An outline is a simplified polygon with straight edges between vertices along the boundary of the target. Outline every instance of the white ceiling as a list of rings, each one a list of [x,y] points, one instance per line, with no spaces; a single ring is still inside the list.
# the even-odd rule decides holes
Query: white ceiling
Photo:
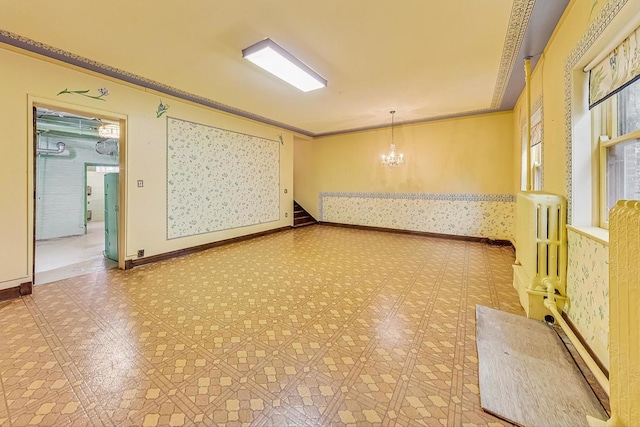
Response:
[[[171,93],[182,91],[202,97],[199,102],[267,122],[279,124],[307,135],[319,135],[389,125],[391,110],[396,110],[395,123],[412,122],[512,108],[524,85],[522,62],[527,54],[536,60],[569,0],[405,0],[396,2],[364,0],[330,0],[319,2],[292,0],[260,0],[159,2],[147,0],[110,0],[107,7],[85,0],[67,0],[59,2],[37,2],[14,0],[0,5],[0,41],[56,57],[48,47],[23,41],[20,36],[75,54],[66,62],[83,63],[78,59],[89,58],[91,66],[99,71],[126,78]],[[267,37],[271,38],[327,79],[328,88],[304,93],[275,78],[242,58],[241,50]]]

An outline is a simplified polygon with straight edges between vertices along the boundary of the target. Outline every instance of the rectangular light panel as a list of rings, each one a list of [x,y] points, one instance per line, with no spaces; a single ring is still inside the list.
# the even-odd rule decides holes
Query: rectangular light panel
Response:
[[[291,54],[270,39],[267,38],[243,50],[243,57],[290,84],[303,91],[307,92],[327,86],[327,80],[322,77]]]

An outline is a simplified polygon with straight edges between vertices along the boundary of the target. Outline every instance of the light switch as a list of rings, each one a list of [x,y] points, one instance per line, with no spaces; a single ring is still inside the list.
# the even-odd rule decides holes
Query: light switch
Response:
[[[137,187],[143,187],[143,180],[137,180]]]

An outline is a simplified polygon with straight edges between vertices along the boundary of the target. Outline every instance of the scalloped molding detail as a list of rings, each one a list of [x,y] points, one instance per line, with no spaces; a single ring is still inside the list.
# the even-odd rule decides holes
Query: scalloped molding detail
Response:
[[[573,196],[572,163],[573,143],[572,138],[573,130],[572,109],[571,105],[572,97],[572,72],[575,68],[578,62],[619,12],[628,0],[610,0],[603,7],[580,39],[575,47],[568,56],[565,63],[564,87],[565,97],[565,161],[566,165],[565,176],[565,180],[567,203],[567,223],[572,225],[572,200]]]
[[[258,115],[188,92],[167,85],[124,70],[119,69],[72,53],[19,35],[5,30],[0,29],[0,42],[75,66],[142,87],[154,90],[176,98],[192,102],[204,106],[266,124],[284,129],[307,136],[314,136],[311,132]]]
[[[491,108],[498,108],[504,95],[509,78],[516,62],[518,53],[522,44],[535,2],[535,0],[515,0],[512,8],[504,43],[498,75],[491,105]]]
[[[385,128],[389,125],[377,125],[320,133],[316,133],[280,122],[206,98],[118,68],[113,67],[26,37],[4,30],[0,29],[0,42],[84,69],[181,99],[258,122],[284,129],[313,138],[348,133]],[[397,123],[399,125],[416,124],[442,120],[466,117],[504,111],[499,108],[528,25],[535,0],[515,0],[510,16],[502,54],[500,66],[493,97],[490,107],[461,112],[428,117]]]
[[[395,126],[409,125],[416,124],[426,123],[443,120],[476,116],[484,114],[498,113],[506,111],[497,108],[483,109],[473,110],[457,113],[446,114],[413,120],[395,122]],[[389,128],[389,124],[382,124],[380,125],[375,125],[328,132],[313,134],[314,138],[330,136],[356,132],[359,132],[372,130]]]
[[[407,199],[437,200],[460,201],[485,201],[508,202],[515,202],[515,195],[507,194],[474,194],[452,193],[387,193],[365,192],[321,192],[319,198],[328,197],[372,198]]]

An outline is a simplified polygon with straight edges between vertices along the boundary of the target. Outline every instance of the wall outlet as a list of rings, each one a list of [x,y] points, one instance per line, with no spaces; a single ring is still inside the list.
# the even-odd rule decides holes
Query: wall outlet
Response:
[[[137,180],[137,186],[139,187],[143,187],[144,183],[143,185],[143,180]]]
[[[139,249],[137,255],[140,259],[140,257],[144,257],[144,251],[145,253],[144,249],[140,249],[140,251]]]

